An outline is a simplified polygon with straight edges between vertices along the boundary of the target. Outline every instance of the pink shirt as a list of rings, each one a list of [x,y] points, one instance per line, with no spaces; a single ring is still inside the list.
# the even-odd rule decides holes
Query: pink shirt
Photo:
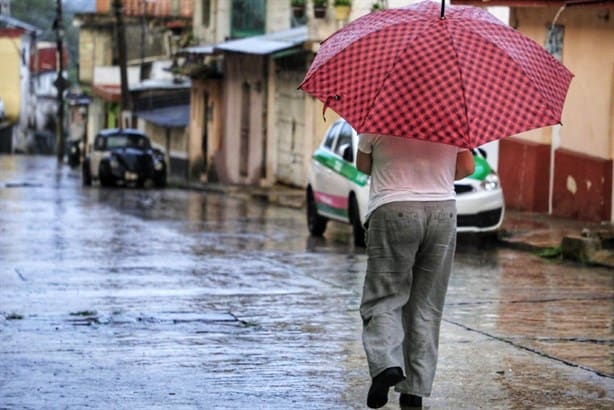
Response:
[[[372,155],[370,194],[366,218],[378,207],[386,203],[402,201],[442,201],[455,199],[454,181],[457,153],[466,150],[451,145],[398,137],[369,134],[360,134],[359,139],[358,149],[364,153]]]

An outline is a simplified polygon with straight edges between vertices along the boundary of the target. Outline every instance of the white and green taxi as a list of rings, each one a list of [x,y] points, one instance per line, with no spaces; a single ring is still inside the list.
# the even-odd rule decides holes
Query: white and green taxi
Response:
[[[364,246],[364,235],[363,224],[369,196],[369,177],[355,168],[355,163],[358,141],[358,136],[354,129],[345,121],[341,119],[331,125],[320,145],[313,154],[308,176],[308,183],[306,188],[308,229],[313,236],[323,235],[329,220],[352,224],[354,245]],[[483,150],[474,150],[475,172],[470,176],[455,182],[458,232],[495,232],[500,228],[504,215],[504,198],[498,177],[487,161]]]

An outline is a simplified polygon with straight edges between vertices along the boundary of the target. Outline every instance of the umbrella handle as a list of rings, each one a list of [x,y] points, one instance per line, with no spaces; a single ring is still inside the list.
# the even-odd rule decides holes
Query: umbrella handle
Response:
[[[329,96],[327,97],[325,102],[324,103],[322,113],[324,122],[326,122],[325,113],[327,109],[329,106],[330,100],[333,99],[336,101],[338,101],[342,98],[338,95],[336,94],[333,96]]]
[[[441,8],[440,19],[444,19],[445,17],[445,0],[441,0]]]

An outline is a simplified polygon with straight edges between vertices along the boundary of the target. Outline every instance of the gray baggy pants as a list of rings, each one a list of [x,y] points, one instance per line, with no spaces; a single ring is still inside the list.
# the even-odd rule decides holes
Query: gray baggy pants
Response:
[[[430,396],[437,360],[440,325],[456,243],[456,213],[455,200],[432,202],[395,202],[379,206],[370,217],[366,235],[368,260],[360,311],[363,322],[363,342],[372,378],[388,367],[401,367],[407,379],[396,386],[397,391],[426,397]]]

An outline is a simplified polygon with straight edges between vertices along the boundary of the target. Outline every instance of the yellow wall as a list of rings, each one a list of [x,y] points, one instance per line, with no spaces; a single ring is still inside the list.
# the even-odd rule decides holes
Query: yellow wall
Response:
[[[2,37],[0,40],[0,71],[0,98],[4,100],[6,118],[11,121],[17,121],[20,109],[20,89],[21,85],[20,78],[20,54],[21,42],[19,37]]]
[[[100,30],[85,28],[81,28],[79,35],[79,70],[80,80],[85,83],[93,84],[94,80],[94,66],[110,66],[112,62],[113,44],[113,40],[110,34]]]
[[[600,7],[566,9],[560,16],[557,23],[565,26],[563,51],[563,62],[575,75],[569,90],[562,117],[563,126],[560,131],[560,147],[600,158],[612,158],[614,154],[612,107],[614,103],[614,19],[599,18],[603,11]],[[510,23],[540,44],[544,44],[547,26],[551,24],[556,13],[557,8],[521,8],[513,10]],[[550,128],[525,133],[520,136],[537,142],[550,143]]]

